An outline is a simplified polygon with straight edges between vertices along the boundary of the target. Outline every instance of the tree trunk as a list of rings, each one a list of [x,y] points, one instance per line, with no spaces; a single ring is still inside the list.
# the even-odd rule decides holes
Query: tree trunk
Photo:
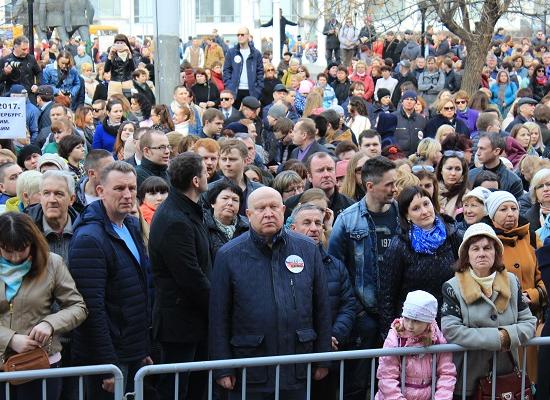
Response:
[[[488,40],[481,38],[477,41],[466,41],[467,56],[465,62],[464,74],[461,85],[461,89],[466,91],[471,96],[479,89],[481,80],[481,73],[486,60],[487,55],[490,48],[490,35]]]

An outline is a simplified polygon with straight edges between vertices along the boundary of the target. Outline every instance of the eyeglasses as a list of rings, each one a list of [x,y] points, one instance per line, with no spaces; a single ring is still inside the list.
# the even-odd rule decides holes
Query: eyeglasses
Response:
[[[541,69],[536,71],[538,73],[545,73],[545,71]]]
[[[538,190],[543,188],[548,189],[550,188],[550,182],[547,182],[545,183],[540,184],[534,187],[536,188],[534,189]]]
[[[468,102],[465,100],[455,100],[455,103],[458,104],[465,104]]]
[[[455,109],[455,107],[453,106],[449,107],[443,107],[443,110],[448,111],[454,111]]]
[[[232,100],[232,98],[220,98],[221,101],[228,101]]]
[[[162,150],[160,151],[165,152],[167,150],[172,150],[172,146],[170,145],[159,145],[161,146],[153,147],[149,147],[149,149],[154,150]]]
[[[446,157],[451,157],[464,158],[464,153],[463,151],[447,150],[443,152],[443,155]]]
[[[304,186],[305,185],[299,185],[297,186],[291,186],[284,190],[283,192],[286,193],[294,193],[298,192],[299,193],[303,192]]]
[[[433,166],[427,165],[414,165],[412,168],[412,173],[416,174],[424,170],[425,171],[432,173],[435,171]]]
[[[273,72],[276,70],[271,68],[270,69],[266,69],[266,72]]]
[[[99,112],[103,110],[102,108],[92,108],[92,111],[95,112]]]
[[[237,33],[238,38],[239,37],[243,37],[247,35],[244,33]]]

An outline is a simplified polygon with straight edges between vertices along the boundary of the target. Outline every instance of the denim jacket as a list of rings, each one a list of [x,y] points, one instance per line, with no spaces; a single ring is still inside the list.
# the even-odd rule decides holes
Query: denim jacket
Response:
[[[370,313],[377,314],[377,293],[379,284],[377,258],[378,260],[376,229],[375,224],[369,213],[365,199],[361,199],[360,201],[347,208],[337,217],[330,237],[328,249],[329,254],[343,261],[349,272],[354,291],[360,308],[358,312],[364,310]],[[394,202],[391,207],[397,207]]]
[[[49,65],[44,69],[43,74],[43,79],[41,83],[43,85],[51,85],[56,96],[60,90],[70,93],[73,98],[77,96],[80,89],[80,82],[78,73],[75,67],[71,67],[69,70],[66,78],[61,82],[59,82],[59,72],[57,68],[57,64],[55,63]]]

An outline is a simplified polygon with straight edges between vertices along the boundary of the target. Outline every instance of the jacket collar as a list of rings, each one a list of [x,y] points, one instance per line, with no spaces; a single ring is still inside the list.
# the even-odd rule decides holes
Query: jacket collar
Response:
[[[156,164],[144,157],[143,156],[141,163],[141,167],[150,171],[157,175],[165,174],[168,167],[167,165],[160,165]]]
[[[511,296],[511,291],[507,274],[506,270],[497,272],[493,285],[493,294],[492,298],[496,309],[501,314],[507,309]],[[481,288],[478,283],[474,281],[468,270],[464,272],[457,272],[455,275],[457,278],[463,298],[467,305],[471,305],[482,297],[482,293]]]
[[[250,227],[249,232],[252,240],[254,244],[255,244],[259,247],[268,247],[268,240],[260,235]],[[284,227],[270,239],[273,248],[277,243],[281,242],[285,243],[288,235]]]

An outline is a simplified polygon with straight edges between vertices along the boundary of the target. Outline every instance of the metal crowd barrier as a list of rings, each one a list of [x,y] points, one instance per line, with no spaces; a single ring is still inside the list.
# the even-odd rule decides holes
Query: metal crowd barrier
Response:
[[[279,400],[280,366],[290,364],[307,364],[307,395],[306,400],[311,400],[311,368],[313,363],[332,361],[339,361],[339,400],[343,400],[344,374],[344,364],[345,360],[371,359],[370,392],[370,400],[375,398],[376,358],[387,356],[402,356],[401,389],[404,393],[406,377],[405,365],[407,356],[422,354],[431,354],[433,358],[432,379],[431,391],[433,400],[436,388],[436,354],[444,352],[465,352],[462,370],[462,400],[466,399],[467,358],[468,352],[475,351],[455,344],[446,344],[425,347],[409,347],[333,352],[295,355],[277,356],[184,363],[143,366],[135,375],[135,400],[144,400],[144,380],[146,376],[164,374],[175,374],[175,388],[174,399],[178,400],[179,374],[185,372],[208,371],[208,400],[213,400],[213,385],[217,384],[213,381],[213,370],[242,368],[241,376],[242,380],[242,400],[246,400],[246,374],[247,368],[263,366],[275,366],[275,400]],[[550,345],[550,337],[538,337],[530,340],[527,345],[520,350],[523,354],[521,370],[522,384],[521,400],[525,400],[526,370],[526,352],[528,346],[541,346]],[[497,359],[493,356],[492,376],[496,376]],[[496,380],[492,379],[492,400],[495,400]]]
[[[114,365],[110,364],[99,365],[75,367],[57,368],[38,370],[0,373],[0,382],[7,382],[12,380],[23,379],[42,379],[42,400],[47,400],[46,381],[49,378],[72,377],[79,376],[79,400],[84,400],[84,376],[88,376],[110,374],[114,375],[114,398],[117,400],[122,400],[124,392],[123,383],[123,375],[120,369]],[[6,383],[5,388],[5,399],[10,400],[10,384]]]

